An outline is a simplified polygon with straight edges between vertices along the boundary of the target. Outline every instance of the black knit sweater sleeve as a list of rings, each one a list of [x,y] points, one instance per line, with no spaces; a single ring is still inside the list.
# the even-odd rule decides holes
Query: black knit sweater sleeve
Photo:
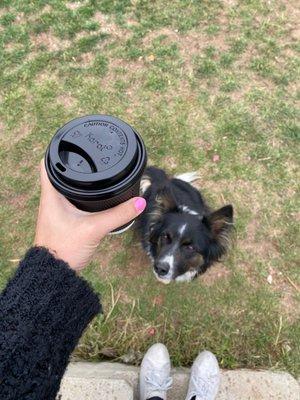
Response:
[[[0,297],[0,400],[51,400],[55,398],[60,386],[60,382],[67,365],[70,354],[75,347],[84,329],[91,320],[101,309],[98,298],[93,292],[86,281],[79,277],[64,261],[55,259],[46,249],[35,247],[29,250],[17,270]]]

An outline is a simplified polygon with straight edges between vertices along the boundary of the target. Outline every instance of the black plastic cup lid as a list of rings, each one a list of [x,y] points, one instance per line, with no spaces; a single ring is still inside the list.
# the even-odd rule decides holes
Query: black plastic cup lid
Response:
[[[45,162],[48,175],[52,183],[63,194],[76,198],[91,198],[117,194],[132,185],[142,174],[146,161],[146,153],[142,139],[127,123],[115,117],[104,115],[89,115],[72,120],[58,130],[47,149]]]

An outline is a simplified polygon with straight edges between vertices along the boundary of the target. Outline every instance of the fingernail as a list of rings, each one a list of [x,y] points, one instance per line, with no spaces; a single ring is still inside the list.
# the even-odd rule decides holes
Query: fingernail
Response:
[[[145,209],[146,205],[146,200],[144,198],[140,197],[135,200],[135,207],[138,212],[141,212]]]

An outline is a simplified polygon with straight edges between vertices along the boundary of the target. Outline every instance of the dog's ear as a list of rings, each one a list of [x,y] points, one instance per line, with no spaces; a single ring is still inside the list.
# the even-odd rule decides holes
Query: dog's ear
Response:
[[[177,207],[176,199],[170,186],[165,186],[165,187],[159,190],[156,199],[158,205],[162,213],[174,211],[176,211]]]
[[[209,224],[213,235],[213,237],[217,237],[225,231],[229,230],[232,226],[233,222],[233,209],[232,205],[227,205],[211,213],[208,217]]]
[[[225,254],[229,246],[230,240],[230,234],[233,228],[233,209],[232,205],[227,205],[213,212],[207,216],[203,218],[203,222],[207,225],[211,232],[212,237],[212,241],[211,256],[216,259],[218,259],[224,254]]]

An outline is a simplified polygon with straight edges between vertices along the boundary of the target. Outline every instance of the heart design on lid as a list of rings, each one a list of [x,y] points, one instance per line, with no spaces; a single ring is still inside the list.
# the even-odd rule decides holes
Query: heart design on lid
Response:
[[[101,160],[104,164],[108,164],[109,160],[110,162],[110,157],[103,157],[105,158],[101,158]]]

